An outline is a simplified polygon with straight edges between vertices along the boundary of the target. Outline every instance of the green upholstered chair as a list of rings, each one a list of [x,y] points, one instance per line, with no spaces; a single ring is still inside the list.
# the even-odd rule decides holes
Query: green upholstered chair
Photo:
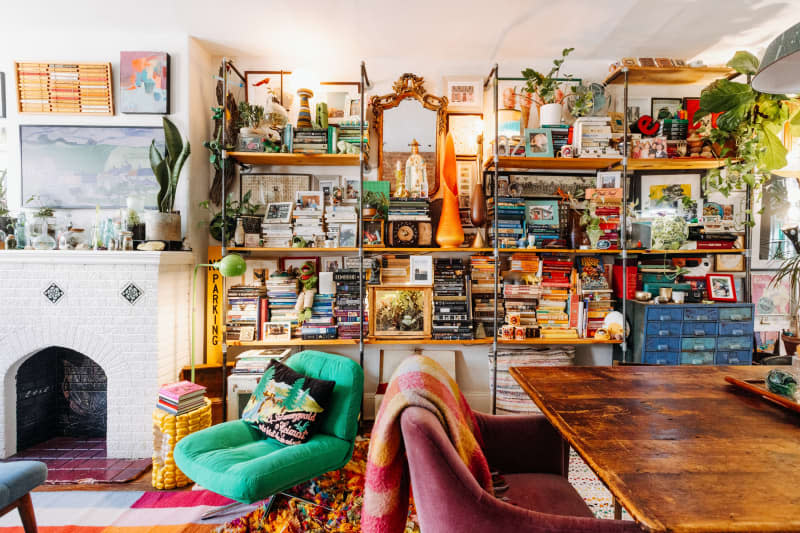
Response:
[[[297,372],[310,377],[334,381],[335,385],[330,401],[317,432],[306,443],[288,446],[267,438],[244,421],[239,420],[226,422],[189,435],[176,444],[174,454],[176,464],[189,478],[207,489],[241,503],[257,502],[327,472],[341,468],[350,460],[354,446],[363,391],[363,370],[357,363],[347,357],[315,351],[307,350],[291,355],[284,363]]]

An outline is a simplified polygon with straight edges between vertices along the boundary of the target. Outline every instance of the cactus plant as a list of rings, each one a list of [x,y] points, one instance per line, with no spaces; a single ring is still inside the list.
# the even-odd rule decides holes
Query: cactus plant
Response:
[[[165,140],[165,150],[163,155],[159,152],[154,139],[151,143],[149,152],[150,164],[160,188],[157,197],[158,210],[162,213],[173,213],[178,182],[183,166],[190,153],[190,145],[188,141],[184,142],[178,129],[167,117],[163,117],[163,124]]]

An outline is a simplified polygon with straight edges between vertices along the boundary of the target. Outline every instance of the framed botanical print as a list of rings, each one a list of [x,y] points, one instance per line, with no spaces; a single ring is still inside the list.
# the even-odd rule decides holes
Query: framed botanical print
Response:
[[[416,287],[404,285],[373,285],[369,285],[369,337],[386,338],[426,338],[431,336],[432,298],[432,287]]]
[[[448,100],[448,109],[453,111],[464,112],[481,112],[483,104],[483,82],[481,78],[446,77],[444,83]]]

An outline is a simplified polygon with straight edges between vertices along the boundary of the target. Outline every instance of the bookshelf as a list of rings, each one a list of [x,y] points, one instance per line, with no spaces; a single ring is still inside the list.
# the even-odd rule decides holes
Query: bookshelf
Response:
[[[228,152],[228,157],[243,164],[252,165],[277,166],[358,166],[360,162],[360,154],[307,154],[285,153],[247,152]]]
[[[519,157],[502,156],[498,158],[498,170],[505,170],[519,169],[526,170],[547,170],[590,171],[605,170],[613,167],[621,162],[622,158],[565,158]],[[492,160],[488,160],[484,166],[485,170],[494,170],[494,165]]]
[[[628,66],[630,67],[618,67],[608,75],[604,81],[604,85],[622,85],[626,84],[645,85],[679,85],[708,84],[720,78],[726,78],[731,79],[738,74],[732,69],[727,67],[715,67],[711,66],[701,67],[672,67],[668,68],[654,67]],[[627,81],[624,75],[627,69]]]

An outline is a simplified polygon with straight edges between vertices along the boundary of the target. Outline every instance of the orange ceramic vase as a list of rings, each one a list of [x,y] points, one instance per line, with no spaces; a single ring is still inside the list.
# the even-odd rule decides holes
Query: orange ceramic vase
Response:
[[[436,241],[442,248],[452,248],[460,246],[464,240],[464,233],[461,225],[458,200],[457,173],[455,150],[452,134],[448,133],[446,140],[441,169],[441,174],[443,185],[443,198],[442,209],[436,235]]]

